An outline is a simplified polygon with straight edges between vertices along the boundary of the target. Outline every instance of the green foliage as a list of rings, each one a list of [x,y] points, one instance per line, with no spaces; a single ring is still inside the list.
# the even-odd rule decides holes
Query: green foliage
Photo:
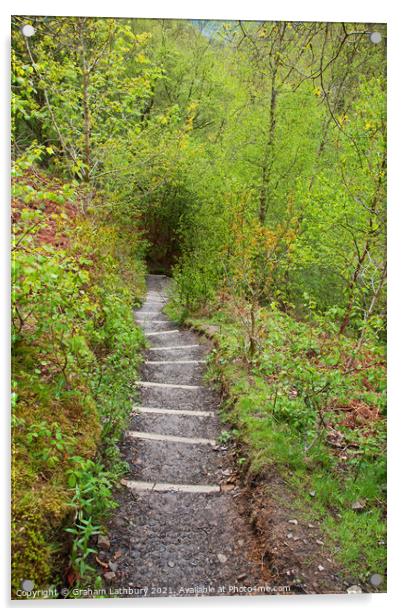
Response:
[[[212,22],[205,29],[190,21],[17,16],[12,19],[12,126],[14,225],[13,262],[13,426],[15,497],[14,525],[15,559],[14,587],[26,573],[27,551],[45,553],[39,584],[53,577],[51,554],[61,554],[60,533],[74,508],[72,567],[83,578],[91,575],[92,542],[112,504],[111,483],[125,469],[116,447],[128,416],[142,336],[133,325],[132,310],[144,290],[145,259],[153,271],[171,271],[176,285],[168,312],[178,320],[212,317],[211,324],[220,325],[220,347],[209,370],[228,387],[230,413],[236,432],[222,434],[222,440],[237,436],[247,444],[242,466],[257,474],[274,464],[295,474],[298,486],[314,485],[324,510],[340,509],[359,497],[369,504],[369,527],[379,534],[384,523],[380,507],[385,470],[386,204],[386,44],[373,45],[363,24],[276,22]],[[384,550],[372,547],[369,534],[354,516],[344,516],[338,531],[329,515],[329,529],[342,541],[341,559],[354,570],[361,555],[348,545],[347,538],[356,527],[365,557],[376,566]],[[355,423],[362,413],[379,416],[369,429]],[[19,30],[22,23],[33,23],[37,34],[26,41]],[[333,454],[339,442],[347,449],[346,460]]]
[[[72,542],[71,565],[76,577],[85,578],[92,570],[88,560],[92,553],[91,540],[114,503],[111,497],[112,484],[126,468],[120,460],[117,444],[129,416],[134,383],[143,337],[133,322],[132,305],[141,296],[144,286],[144,267],[141,263],[141,245],[136,236],[130,240],[115,227],[100,220],[82,219],[66,200],[66,195],[72,195],[72,188],[52,186],[52,181],[41,176],[39,190],[32,189],[32,180],[24,175],[25,161],[20,159],[17,164],[16,202],[13,241],[13,330],[13,525],[13,588],[18,590],[21,579],[34,579],[38,587],[44,587],[64,570],[63,557],[67,535],[62,533],[69,519]],[[30,569],[36,556],[43,561],[43,566]],[[31,194],[27,207],[23,195]],[[71,507],[75,511],[72,525]]]
[[[242,464],[250,476],[260,477],[265,482],[266,473],[275,469],[287,482],[296,496],[296,506],[304,511],[309,508],[311,516],[317,516],[336,546],[336,557],[348,572],[366,581],[369,571],[385,571],[385,550],[383,542],[385,533],[386,465],[386,439],[385,410],[386,376],[383,347],[366,344],[356,356],[354,367],[347,368],[356,342],[340,336],[324,317],[320,317],[320,325],[299,322],[275,308],[261,311],[259,321],[260,335],[258,351],[252,360],[245,352],[245,330],[231,304],[222,304],[220,313],[214,312],[210,320],[190,318],[191,322],[203,331],[207,324],[220,324],[220,333],[215,334],[216,346],[210,357],[209,376],[227,392],[223,417],[233,425],[232,431],[223,432],[220,438],[224,443],[234,434],[242,446]],[[366,509],[362,514],[350,509],[356,501],[362,501]],[[352,547],[352,535],[356,539]]]
[[[75,443],[75,439],[64,436],[57,422],[54,422],[50,425],[45,421],[37,423],[31,423],[26,433],[26,441],[32,451],[32,458],[37,460],[41,467],[47,466],[53,469],[58,463],[62,462],[64,455],[72,452]]]
[[[91,545],[92,538],[100,533],[101,527],[93,523],[93,519],[101,523],[117,505],[112,496],[113,480],[117,478],[112,473],[105,470],[102,464],[76,456],[71,459],[74,466],[67,471],[68,479],[68,486],[74,490],[72,498],[68,505],[74,509],[74,526],[65,530],[73,536],[73,541],[71,553],[71,565],[73,569],[80,577],[81,583],[85,582],[86,575],[94,573],[95,568],[88,563],[89,556],[97,551]]]

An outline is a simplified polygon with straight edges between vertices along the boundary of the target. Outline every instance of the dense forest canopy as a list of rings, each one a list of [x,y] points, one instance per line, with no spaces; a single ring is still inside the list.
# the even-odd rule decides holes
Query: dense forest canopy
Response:
[[[150,258],[166,268],[176,263],[184,293],[190,293],[193,302],[203,301],[223,283],[234,285],[243,268],[248,267],[255,285],[248,292],[266,302],[275,300],[304,311],[303,303],[313,300],[320,310],[337,310],[343,332],[348,326],[361,331],[370,320],[379,330],[384,316],[386,156],[385,43],[372,44],[365,24],[198,22],[198,29],[188,21],[36,18],[36,35],[29,40],[16,33],[13,54],[16,87],[13,91],[16,154],[36,146],[47,147],[41,163],[88,187],[82,208],[101,208],[143,230],[151,245]],[[237,237],[245,221],[249,233]],[[249,285],[243,270],[243,293]],[[101,190],[108,198],[97,204]],[[188,267],[193,269],[192,281],[187,278]],[[15,29],[25,20],[18,18]]]
[[[72,486],[95,453],[99,442],[119,438],[129,387],[121,372],[137,354],[141,335],[131,329],[131,304],[141,297],[145,261],[152,272],[167,272],[174,277],[180,314],[212,314],[229,302],[243,335],[241,351],[252,367],[267,343],[260,319],[269,313],[280,320],[268,340],[285,343],[313,323],[329,336],[325,365],[312,334],[307,333],[308,354],[319,364],[303,375],[313,385],[308,424],[302,408],[297,410],[296,431],[317,430],[316,410],[327,407],[343,391],[344,403],[368,384],[367,403],[385,413],[384,362],[386,319],[386,31],[384,24],[280,22],[228,22],[66,17],[15,17],[12,21],[12,142],[15,212],[13,327],[15,400],[21,409],[15,421],[16,467],[23,485],[40,476],[45,485],[59,483],[57,463],[74,451],[76,459],[70,470]],[[90,417],[93,408],[102,408],[100,420],[93,420],[97,446],[75,434],[75,444],[56,436],[76,425],[77,413]],[[28,433],[30,443],[49,437],[62,443],[48,458],[32,458],[26,446]],[[313,374],[320,364],[330,370],[343,366],[333,382]],[[58,525],[65,514],[54,494],[48,508]],[[16,508],[27,524],[27,497],[16,496]],[[97,472],[102,474],[115,454],[104,449]],[[33,36],[25,38],[20,28],[27,23],[36,28]],[[45,425],[42,420],[51,400],[56,405]],[[32,522],[41,495],[32,496],[31,511]],[[59,409],[72,409],[70,419],[59,420]],[[354,371],[366,364],[372,367],[366,377]],[[32,554],[44,539],[34,534]],[[381,32],[381,42],[372,42],[371,31]],[[75,511],[86,512],[75,497]],[[24,555],[15,566],[24,570]],[[117,394],[111,395],[111,383],[117,384]],[[293,383],[304,377],[295,370]]]

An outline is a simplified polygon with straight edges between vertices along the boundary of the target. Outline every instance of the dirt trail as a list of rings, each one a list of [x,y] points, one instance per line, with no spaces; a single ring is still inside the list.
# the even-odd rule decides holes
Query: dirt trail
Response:
[[[233,470],[229,450],[217,441],[221,428],[217,417],[218,397],[202,381],[208,347],[195,333],[181,329],[167,319],[162,310],[166,302],[169,280],[163,276],[149,276],[146,301],[136,315],[150,341],[140,379],[140,404],[136,407],[122,447],[130,471],[116,497],[119,505],[110,522],[107,541],[98,558],[111,564],[105,578],[110,589],[122,596],[188,596],[208,594],[246,594],[246,588],[253,587],[252,594],[271,592],[261,587],[272,584],[262,565],[259,547],[248,523],[241,514],[237,501],[240,494],[239,486],[226,483]]]

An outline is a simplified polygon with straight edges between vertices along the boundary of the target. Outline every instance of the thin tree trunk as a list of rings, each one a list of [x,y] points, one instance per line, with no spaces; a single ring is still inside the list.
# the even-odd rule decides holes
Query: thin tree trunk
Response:
[[[366,327],[369,320],[372,314],[380,294],[385,282],[387,270],[387,261],[385,260],[381,276],[378,287],[374,292],[367,311],[366,312],[360,336],[357,343],[355,350],[347,365],[348,371],[352,366],[354,359],[362,348],[365,338]]]
[[[91,121],[88,96],[89,80],[89,74],[86,68],[83,67],[83,122],[84,144],[84,161],[86,166],[84,174],[84,180],[88,183],[90,179],[91,161],[91,148],[90,144],[91,136]]]
[[[278,66],[276,64],[272,75],[271,96],[268,138],[266,145],[262,171],[262,182],[260,194],[260,201],[259,220],[264,225],[266,217],[269,201],[268,189],[270,172],[273,164],[273,158],[274,140],[276,125],[276,106],[277,100],[276,79]]]
[[[91,116],[89,98],[90,74],[90,70],[87,59],[86,46],[84,35],[84,29],[86,18],[83,18],[80,22],[80,34],[81,50],[82,72],[83,124],[84,149],[83,154],[84,169],[83,178],[86,185],[84,199],[84,211],[87,211],[91,201],[91,189],[90,185],[91,165]]]
[[[279,38],[277,46],[277,50],[273,58],[272,72],[271,77],[271,91],[269,120],[268,135],[266,144],[262,169],[262,178],[259,201],[260,201],[259,212],[259,219],[262,225],[265,222],[270,200],[268,192],[270,175],[274,160],[274,145],[276,125],[276,115],[277,97],[278,93],[277,88],[277,79],[280,60],[280,50],[282,47],[283,39],[285,34],[286,24],[283,24],[282,28],[279,34]]]
[[[369,240],[367,240],[363,251],[359,257],[353,274],[348,287],[348,296],[349,300],[340,326],[339,333],[341,336],[345,331],[349,324],[352,310],[353,306],[354,296],[354,289],[362,268],[362,266],[368,252],[369,246]]]

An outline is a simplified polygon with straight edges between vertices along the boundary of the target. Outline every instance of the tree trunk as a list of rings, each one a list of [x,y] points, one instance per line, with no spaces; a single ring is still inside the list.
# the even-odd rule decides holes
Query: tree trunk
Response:
[[[91,161],[91,148],[90,144],[91,136],[91,121],[88,96],[89,80],[89,74],[87,68],[83,67],[83,122],[84,144],[84,162],[86,166],[84,174],[84,180],[88,183],[90,179]]]
[[[86,18],[83,18],[80,22],[80,30],[82,82],[83,130],[84,145],[83,154],[84,169],[83,178],[85,184],[84,205],[84,213],[88,210],[91,200],[91,189],[90,185],[91,167],[91,116],[89,98],[90,74],[90,69],[88,65],[86,43],[84,33]]]
[[[270,173],[272,168],[273,162],[274,139],[276,126],[276,106],[277,100],[276,79],[278,67],[276,63],[272,74],[271,95],[268,137],[266,144],[262,170],[262,181],[260,193],[260,200],[259,219],[262,225],[265,223],[266,215],[268,210],[269,200],[268,189]]]
[[[362,253],[359,257],[352,277],[350,282],[348,286],[348,304],[346,308],[345,313],[340,326],[339,333],[341,336],[345,331],[349,324],[353,305],[354,297],[353,292],[362,268],[362,266],[368,252],[369,246],[369,240],[367,240],[364,249]]]

